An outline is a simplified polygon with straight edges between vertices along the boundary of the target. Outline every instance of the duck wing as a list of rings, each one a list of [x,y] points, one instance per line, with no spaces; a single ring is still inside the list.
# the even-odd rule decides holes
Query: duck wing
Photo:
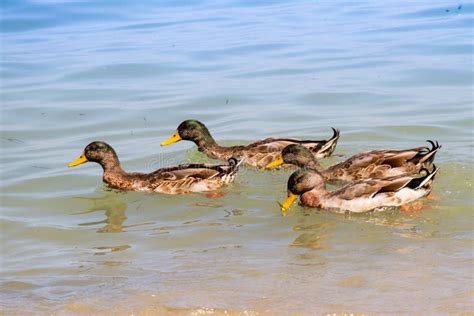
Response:
[[[374,178],[379,178],[387,176],[391,173],[396,174],[414,173],[419,171],[421,168],[426,167],[431,164],[437,151],[441,146],[436,142],[428,141],[432,144],[432,148],[424,147],[419,147],[402,150],[375,150],[356,154],[345,161],[329,167],[325,172],[331,176],[337,175],[342,178],[345,174],[349,179]]]
[[[332,196],[345,200],[352,200],[360,198],[372,198],[377,194],[383,192],[394,192],[399,190],[406,186],[413,178],[406,176],[394,176],[396,177],[391,177],[379,179],[369,179],[356,182],[347,185],[340,189],[331,193]]]
[[[243,150],[250,152],[255,154],[260,153],[281,152],[286,146],[293,144],[299,144],[304,146],[313,152],[316,158],[321,158],[329,156],[334,150],[337,144],[337,142],[340,136],[340,132],[338,129],[332,128],[333,132],[333,136],[327,140],[304,140],[293,138],[267,138],[263,140],[253,143],[245,147]]]
[[[183,164],[173,167],[159,169],[149,174],[152,178],[170,181],[176,181],[181,180],[187,178],[194,178],[203,180],[212,178],[218,176],[223,176],[237,173],[239,166],[244,160],[238,161],[234,158],[230,158],[227,165],[197,164]]]
[[[165,168],[160,169],[153,172],[148,175],[156,179],[171,181],[177,181],[182,179],[191,177],[200,179],[204,179],[209,178],[215,176],[220,173],[224,173],[226,171],[219,165],[197,164],[183,164],[175,167]]]
[[[431,186],[432,181],[439,169],[433,165],[433,171],[423,168],[416,177],[412,176],[402,175],[389,177],[378,179],[368,179],[355,182],[347,185],[336,191],[332,192],[331,196],[336,196],[341,199],[348,200],[352,200],[358,198],[372,198],[376,195],[382,193],[388,193],[392,192],[394,193],[404,188],[408,188],[414,190]]]
[[[436,153],[441,147],[437,141],[432,141],[428,140],[432,147],[419,147],[410,149],[402,150],[392,150],[380,151],[379,155],[381,164],[386,164],[392,167],[402,167],[410,164],[421,167],[421,165],[428,163],[432,163]]]

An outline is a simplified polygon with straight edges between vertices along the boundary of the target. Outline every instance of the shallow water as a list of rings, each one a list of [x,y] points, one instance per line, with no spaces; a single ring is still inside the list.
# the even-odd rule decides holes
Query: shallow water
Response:
[[[30,313],[133,313],[137,314],[262,313],[458,313],[474,311],[473,266],[473,58],[473,4],[468,2],[426,1],[401,5],[398,1],[321,3],[274,1],[261,4],[243,0],[223,2],[179,1],[105,2],[28,0],[2,3],[1,44],[1,251],[1,302],[3,312]],[[284,198],[289,172],[265,172],[242,168],[235,184],[222,190],[226,196],[212,200],[200,194],[178,196],[110,191],[101,182],[100,167],[91,163],[70,170],[66,166],[92,140],[105,140],[114,146],[126,170],[150,170],[187,161],[209,161],[188,142],[162,148],[158,144],[172,134],[180,121],[193,117],[206,123],[219,143],[236,144],[270,136],[328,138],[331,125],[341,129],[342,135],[334,157],[322,161],[326,166],[360,151],[375,148],[405,148],[423,145],[426,139],[437,139],[443,146],[435,161],[441,169],[434,185],[434,200],[425,200],[423,212],[409,213],[398,211],[347,216],[295,206],[287,217],[282,217],[275,202]]]

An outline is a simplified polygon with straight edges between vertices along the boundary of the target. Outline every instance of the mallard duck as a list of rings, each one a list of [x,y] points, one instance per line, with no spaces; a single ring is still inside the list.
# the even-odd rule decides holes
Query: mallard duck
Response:
[[[325,180],[334,180],[353,181],[368,178],[380,178],[405,174],[413,174],[418,172],[432,163],[436,153],[441,147],[438,142],[428,141],[431,145],[431,148],[425,147],[420,147],[402,150],[377,150],[359,153],[342,162],[324,169],[309,151],[304,147],[297,144],[293,144],[285,147],[280,156],[274,161],[265,167],[272,168],[285,164],[292,164],[301,167],[305,167],[320,172]]]
[[[333,128],[333,136],[328,140],[302,140],[290,138],[269,138],[255,142],[249,145],[225,147],[218,145],[204,124],[196,120],[186,120],[179,125],[176,132],[168,139],[160,144],[162,146],[169,145],[182,140],[189,140],[194,142],[197,146],[199,151],[204,152],[209,158],[226,160],[232,157],[240,159],[245,159],[246,164],[259,168],[264,168],[267,164],[276,159],[281,152],[287,145],[294,144],[299,144],[309,149],[312,154],[317,160],[331,155],[335,148],[340,135],[339,130]]]
[[[232,182],[235,178],[240,162],[238,164],[236,159],[230,157],[228,165],[186,164],[180,165],[173,167],[159,169],[148,174],[135,172],[129,173],[123,170],[115,150],[105,142],[95,141],[86,146],[82,154],[75,160],[67,165],[70,167],[74,167],[87,162],[95,162],[101,165],[103,169],[103,180],[109,187],[122,190],[157,192],[171,194],[179,194],[193,192],[199,192],[212,191]]]
[[[354,182],[347,185],[335,191],[327,191],[323,176],[319,172],[308,169],[300,169],[293,173],[290,177],[287,184],[288,194],[287,198],[281,205],[283,216],[300,195],[302,204],[311,207],[330,210],[338,212],[348,212],[359,213],[387,207],[394,207],[403,205],[414,201],[429,194],[431,191],[434,177],[439,169],[434,164],[432,171],[424,168],[421,170],[418,177],[402,175],[377,179],[367,179]]]

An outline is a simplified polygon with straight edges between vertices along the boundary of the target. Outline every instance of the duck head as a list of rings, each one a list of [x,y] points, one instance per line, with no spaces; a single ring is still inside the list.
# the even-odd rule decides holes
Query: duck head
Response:
[[[268,170],[282,165],[283,164],[290,164],[295,165],[302,168],[307,167],[312,168],[314,164],[319,165],[315,159],[311,151],[307,148],[299,144],[290,144],[284,148],[278,158],[272,162],[265,166]]]
[[[113,148],[108,144],[104,142],[100,141],[94,141],[86,146],[82,154],[75,160],[69,163],[67,167],[74,167],[83,164],[87,162],[94,162],[99,163],[105,170],[105,167],[116,165],[119,163],[117,155]]]
[[[199,146],[199,145],[207,143],[215,143],[215,142],[207,128],[204,124],[199,121],[195,120],[186,120],[181,123],[178,127],[175,133],[168,139],[161,143],[161,146],[169,145],[177,142],[181,140],[187,140],[192,141]]]
[[[292,174],[288,180],[287,187],[287,197],[284,202],[280,204],[282,213],[285,216],[287,211],[298,198],[299,196],[316,188],[324,187],[324,180],[320,173],[312,170],[306,169],[301,169],[296,171]]]

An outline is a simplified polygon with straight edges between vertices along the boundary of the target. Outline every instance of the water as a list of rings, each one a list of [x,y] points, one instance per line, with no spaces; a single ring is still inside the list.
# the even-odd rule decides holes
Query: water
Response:
[[[401,4],[397,1],[320,2],[276,1],[262,3],[240,0],[222,2],[174,1],[70,1],[27,0],[2,2],[1,16],[1,230],[1,302],[3,312],[50,314],[99,313],[137,314],[264,313],[458,313],[474,311],[473,260],[473,4],[468,2],[426,0]],[[441,168],[434,187],[434,200],[425,200],[423,212],[405,213],[400,211],[348,216],[295,207],[287,218],[281,217],[275,201],[284,199],[288,172],[264,172],[243,168],[233,186],[223,189],[224,197],[213,199],[197,194],[178,196],[110,191],[101,182],[100,166],[89,164],[72,169],[65,167],[91,140],[105,140],[114,146],[126,170],[148,171],[186,161],[210,161],[185,141],[162,149],[158,144],[172,134],[182,120],[191,118],[202,120],[221,144],[238,144],[270,136],[327,138],[333,125],[343,132],[335,156],[322,162],[328,165],[363,150],[375,148],[404,148],[423,145],[426,139],[437,139],[443,146],[435,161]]]

